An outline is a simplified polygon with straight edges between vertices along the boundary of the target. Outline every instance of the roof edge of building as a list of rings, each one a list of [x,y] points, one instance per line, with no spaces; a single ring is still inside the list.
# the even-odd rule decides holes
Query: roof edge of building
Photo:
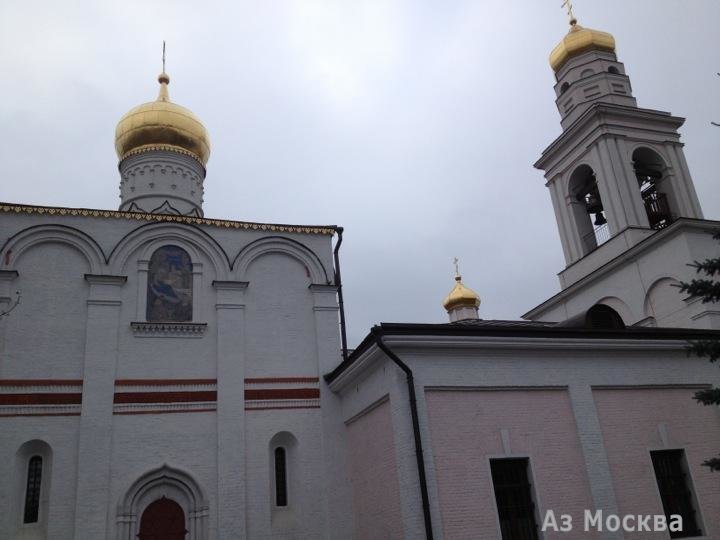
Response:
[[[150,222],[170,222],[212,226],[224,228],[308,234],[334,235],[340,227],[335,225],[298,225],[225,220],[201,217],[165,214],[156,214],[141,212],[63,207],[43,206],[0,202],[0,213],[33,214],[106,218],[125,219]]]

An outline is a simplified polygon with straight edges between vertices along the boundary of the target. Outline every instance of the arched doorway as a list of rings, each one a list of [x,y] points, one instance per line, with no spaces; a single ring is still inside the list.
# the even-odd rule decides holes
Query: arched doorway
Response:
[[[153,536],[140,536],[147,531],[141,528],[144,523],[146,511],[153,505],[164,498],[178,506],[183,515],[184,528],[188,530],[184,535],[164,537],[160,536],[156,538],[179,538],[183,540],[207,540],[209,536],[208,526],[209,508],[203,489],[190,473],[165,464],[142,475],[129,486],[120,500],[116,517],[117,540],[126,540],[149,539]]]
[[[149,504],[142,514],[139,534],[137,535],[140,540],[184,540],[187,532],[185,528],[185,515],[180,505],[174,501],[165,497],[163,497]]]

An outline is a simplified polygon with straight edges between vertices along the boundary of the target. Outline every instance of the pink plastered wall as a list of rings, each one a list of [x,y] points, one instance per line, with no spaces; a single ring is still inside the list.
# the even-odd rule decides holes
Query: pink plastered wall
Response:
[[[720,453],[720,414],[717,407],[703,407],[692,399],[695,390],[687,389],[595,389],[593,393],[611,472],[619,514],[663,514],[649,451],[663,448],[660,424],[664,424],[669,448],[684,448],[705,524],[703,532],[708,538],[720,538],[720,476],[699,465],[703,460]],[[624,534],[627,539],[663,537],[658,533],[635,532]]]
[[[388,400],[348,424],[348,441],[350,474],[353,490],[353,498],[357,539],[391,539],[403,537],[398,476],[390,404]]]
[[[547,509],[553,509],[558,517],[563,513],[572,514],[574,523],[581,524],[584,510],[592,505],[586,470],[568,394],[565,390],[430,391],[426,398],[444,533],[446,539],[489,539],[500,538],[498,521],[490,472],[489,457],[504,457],[501,430],[507,429],[511,456],[529,456],[539,510],[538,526]],[[594,534],[577,530],[572,532],[561,533],[545,532],[545,539],[595,538]]]

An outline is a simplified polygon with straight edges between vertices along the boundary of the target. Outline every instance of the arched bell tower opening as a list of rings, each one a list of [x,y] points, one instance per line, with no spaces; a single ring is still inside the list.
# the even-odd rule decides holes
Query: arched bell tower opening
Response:
[[[571,206],[573,219],[579,239],[583,255],[587,254],[609,239],[609,231],[602,201],[597,182],[595,173],[589,165],[583,164],[574,170],[569,180],[568,189],[568,199]]]
[[[636,176],[650,227],[657,230],[667,227],[674,219],[672,207],[677,207],[672,187],[667,180],[667,169],[664,161],[658,153],[646,147],[642,147],[635,150],[632,155],[633,168]]]

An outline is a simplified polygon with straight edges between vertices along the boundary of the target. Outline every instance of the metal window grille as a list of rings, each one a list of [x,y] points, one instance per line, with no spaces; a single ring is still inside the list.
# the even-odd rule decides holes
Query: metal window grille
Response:
[[[42,458],[39,456],[33,456],[29,461],[28,467],[26,491],[25,495],[24,518],[24,523],[38,523],[42,469]]]
[[[666,195],[653,189],[650,189],[642,193],[642,196],[649,222],[651,228],[658,230],[666,227],[673,222],[668,201]]]
[[[684,466],[684,450],[664,450],[650,452],[664,511],[668,520],[672,514],[681,515],[683,524],[683,531],[670,531],[670,538],[680,538],[700,536],[701,532],[697,524],[696,513],[693,503],[693,497],[692,488]]]
[[[286,454],[285,449],[281,447],[275,448],[275,492],[276,506],[280,507],[284,507],[288,505],[287,488],[287,477]]]
[[[491,472],[503,540],[537,540],[538,536],[534,505],[531,490],[531,486],[528,480],[528,459],[493,459],[491,463]]]

